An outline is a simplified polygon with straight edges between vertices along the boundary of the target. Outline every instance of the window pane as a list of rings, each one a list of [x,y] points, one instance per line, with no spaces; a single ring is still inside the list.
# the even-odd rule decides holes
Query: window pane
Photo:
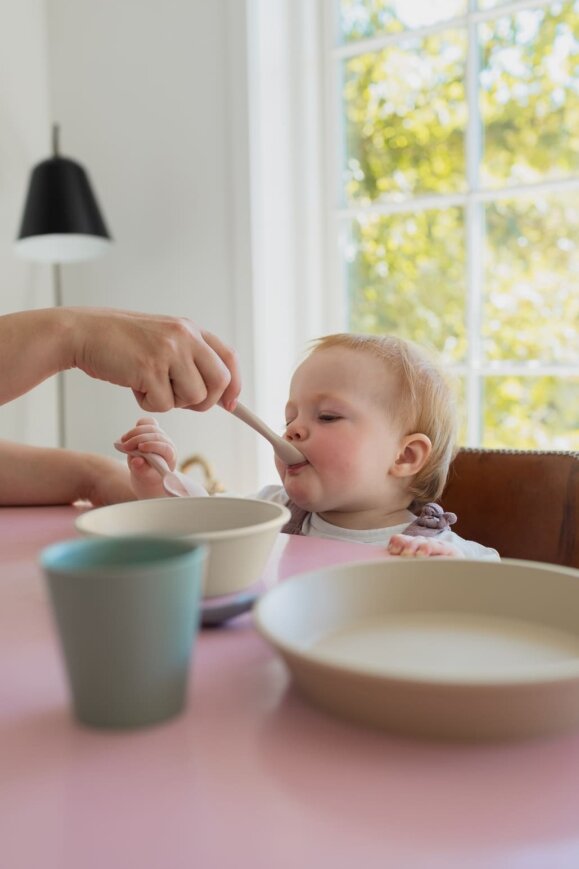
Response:
[[[462,208],[383,216],[369,215],[349,223],[342,246],[347,273],[350,330],[359,332],[392,333],[440,351],[446,363],[455,363],[464,359],[466,352],[465,299],[465,246]]]
[[[339,4],[340,19],[339,24],[342,41],[347,42],[389,34],[394,34],[409,28],[425,27],[466,13],[467,0],[402,0],[342,0]]]
[[[527,197],[498,201],[486,208],[487,237],[483,329],[483,350],[487,361],[542,362],[548,364],[579,365],[579,190],[567,194]]]
[[[579,377],[555,378],[546,376],[534,378],[506,377],[488,377],[484,389],[484,423],[483,446],[491,448],[550,449],[579,450]]]
[[[465,88],[466,35],[461,31],[449,31],[389,47],[380,52],[360,55],[344,63],[343,104],[345,132],[345,163],[343,174],[346,200],[362,204],[397,198],[403,195],[437,192],[453,192],[466,189],[464,142],[466,119]]]
[[[544,8],[531,9],[480,24],[480,37],[483,56],[480,75],[482,116],[485,142],[481,176],[482,186],[495,186],[507,183],[530,183],[579,171],[579,1],[569,1]]]

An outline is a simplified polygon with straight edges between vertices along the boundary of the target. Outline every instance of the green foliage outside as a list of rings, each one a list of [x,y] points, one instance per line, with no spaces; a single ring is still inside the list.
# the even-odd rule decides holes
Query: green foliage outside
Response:
[[[482,404],[480,442],[489,447],[579,449],[579,187],[516,193],[515,187],[579,177],[579,1],[567,1],[503,16],[498,6],[495,18],[478,24],[480,140],[475,188],[496,190],[498,198],[472,201],[468,213],[464,203],[427,204],[421,211],[413,207],[412,197],[464,194],[467,190],[466,167],[466,28],[454,27],[420,37],[410,34],[382,49],[346,58],[342,64],[344,128],[344,200],[356,216],[348,218],[343,248],[350,304],[350,329],[359,331],[394,332],[440,350],[446,363],[460,374],[469,363],[479,372]],[[341,0],[344,43],[408,28],[403,4],[384,0]],[[475,225],[474,268],[467,258],[467,218]],[[449,15],[464,14],[464,0],[445,0]],[[374,205],[396,206],[391,214],[371,210]],[[496,0],[481,0],[481,9],[496,5]],[[468,332],[469,313],[479,329]],[[441,13],[446,4],[429,4]]]

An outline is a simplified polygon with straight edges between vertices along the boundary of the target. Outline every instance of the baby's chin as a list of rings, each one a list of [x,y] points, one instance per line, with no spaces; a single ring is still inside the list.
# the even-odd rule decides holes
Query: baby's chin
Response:
[[[294,489],[286,486],[285,489],[291,501],[299,508],[309,513],[321,514],[327,512],[332,512],[339,508],[332,502],[327,499],[317,498],[313,498],[311,493],[307,493],[302,490]]]
[[[311,497],[298,482],[294,478],[286,476],[284,482],[284,488],[291,501],[296,504],[299,508],[311,512],[318,512],[320,508],[319,502]]]

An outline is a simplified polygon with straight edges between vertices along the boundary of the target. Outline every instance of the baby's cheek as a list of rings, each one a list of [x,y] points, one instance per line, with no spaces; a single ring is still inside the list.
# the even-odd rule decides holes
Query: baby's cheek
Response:
[[[359,462],[357,457],[355,448],[350,449],[343,441],[338,441],[328,440],[323,444],[318,444],[314,455],[310,452],[309,457],[311,462],[320,470],[337,471],[344,477],[349,477],[356,473],[359,466]]]

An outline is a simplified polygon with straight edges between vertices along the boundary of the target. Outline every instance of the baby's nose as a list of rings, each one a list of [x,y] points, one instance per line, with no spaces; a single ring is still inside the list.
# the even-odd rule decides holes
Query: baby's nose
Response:
[[[291,441],[295,440],[299,441],[304,440],[307,434],[306,430],[303,424],[299,423],[296,419],[290,423],[288,425],[286,429],[286,437]]]

